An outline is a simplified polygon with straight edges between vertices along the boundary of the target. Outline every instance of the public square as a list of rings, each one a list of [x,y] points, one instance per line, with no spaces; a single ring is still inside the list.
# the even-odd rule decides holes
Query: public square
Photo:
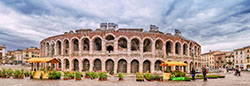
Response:
[[[194,81],[161,81],[163,82],[155,81],[152,82],[150,81],[139,82],[135,80],[135,76],[126,76],[124,77],[124,81],[118,81],[118,77],[113,77],[115,76],[108,77],[108,80],[106,81],[98,81],[98,79],[93,80],[89,79],[81,78],[83,79],[79,81],[73,80],[36,80],[27,78],[23,79],[4,79],[0,78],[0,86],[250,86],[250,72],[243,71],[241,75],[242,76],[235,76],[231,73],[219,73],[219,74],[227,76],[224,78],[212,79],[208,79],[208,81],[203,81],[202,79],[198,79]],[[11,66],[4,67],[6,68],[10,68],[10,67],[14,69],[19,69],[22,67],[18,66],[17,67]]]

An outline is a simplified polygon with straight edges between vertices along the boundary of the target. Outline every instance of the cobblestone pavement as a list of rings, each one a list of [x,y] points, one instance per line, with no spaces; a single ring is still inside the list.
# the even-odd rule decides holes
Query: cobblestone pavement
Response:
[[[136,82],[134,77],[125,76],[124,81],[118,81],[118,78],[113,76],[112,77],[108,77],[108,80],[106,81],[102,81],[86,79],[82,79],[81,81],[70,80],[64,81],[66,80],[33,80],[28,78],[22,79],[1,79],[0,77],[0,86],[250,86],[250,72],[242,72],[242,76],[234,76],[233,74],[223,73],[222,74],[226,76],[226,78],[218,79],[208,79],[208,81],[199,80],[191,81],[167,81],[159,82],[155,81],[151,82],[147,81],[141,82]]]

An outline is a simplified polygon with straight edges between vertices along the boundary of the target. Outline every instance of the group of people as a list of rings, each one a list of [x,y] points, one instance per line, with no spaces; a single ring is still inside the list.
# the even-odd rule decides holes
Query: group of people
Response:
[[[206,74],[207,76],[208,70],[204,67],[202,67],[201,71],[202,69],[202,73],[204,81],[207,81]],[[196,72],[194,68],[192,68],[191,72],[192,76],[192,80],[196,80],[195,79]]]
[[[235,70],[235,75],[237,76],[241,76],[240,71],[241,73],[241,68],[240,67],[236,67]]]

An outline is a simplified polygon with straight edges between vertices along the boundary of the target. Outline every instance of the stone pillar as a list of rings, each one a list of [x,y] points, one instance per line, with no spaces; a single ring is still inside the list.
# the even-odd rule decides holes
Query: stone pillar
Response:
[[[140,57],[143,57],[143,41],[140,40],[140,46],[139,44],[140,48],[139,46],[140,52]]]
[[[78,59],[79,63],[79,71],[82,72],[83,68],[82,60],[80,59]]]
[[[93,69],[94,65],[93,67],[94,63],[92,59],[92,62],[90,58],[89,63],[90,65],[89,70],[89,71],[93,71]]]
[[[101,49],[102,53],[102,54],[106,54],[106,45],[105,47],[106,42],[105,39],[102,39],[102,51]]]
[[[114,52],[117,53],[118,51],[118,40],[115,40],[113,47],[114,48]]]
[[[164,58],[166,58],[167,57],[166,52],[166,43],[163,42],[163,48],[162,46],[163,52],[162,51]]]
[[[116,61],[114,61],[114,73],[117,73],[118,69],[118,62]]]
[[[128,41],[127,45],[127,49],[128,55],[131,55],[131,41]]]
[[[105,71],[105,67],[106,65],[104,60],[102,59],[100,59],[102,64],[101,65],[101,71]]]
[[[89,46],[90,50],[89,48],[89,54],[92,54],[94,49],[93,43],[91,39],[90,40]]]
[[[68,56],[71,57],[73,49],[73,48],[72,44],[73,46],[72,40],[69,40],[69,45]]]
[[[139,62],[139,72],[142,73],[143,73],[143,62]]]
[[[127,61],[127,73],[131,73],[131,63]]]
[[[154,67],[155,63],[153,62],[151,62],[150,69],[151,73],[154,73],[155,71],[155,65]]]
[[[77,55],[82,56],[83,48],[82,41],[83,40],[79,39],[79,54]]]
[[[152,55],[152,57],[155,57],[155,42],[153,42],[151,47],[152,51],[151,49]]]
[[[61,59],[61,70],[64,71],[64,67],[65,63],[64,65],[64,61],[65,60]]]

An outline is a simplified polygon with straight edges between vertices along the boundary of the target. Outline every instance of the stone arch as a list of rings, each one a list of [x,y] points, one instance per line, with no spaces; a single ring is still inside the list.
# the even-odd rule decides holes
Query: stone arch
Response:
[[[166,53],[167,55],[172,54],[173,50],[173,42],[169,41],[167,41],[166,44]]]
[[[56,43],[56,49],[57,53],[56,51],[57,55],[61,55],[62,53],[61,54],[62,46],[62,42],[58,40]]]
[[[46,46],[46,56],[49,56],[49,43],[47,42],[45,46]]]
[[[100,59],[95,59],[94,62],[93,70],[96,71],[101,71],[102,69],[102,63]]]
[[[55,55],[55,43],[53,39],[50,44],[50,55]]]
[[[185,42],[183,45],[183,55],[187,55],[188,53],[188,46]]]
[[[194,62],[190,62],[189,69],[190,70],[192,70],[194,64],[192,63]]]
[[[175,45],[175,54],[176,54],[180,55],[181,53],[181,43],[180,42],[176,42]]]
[[[108,42],[109,41],[115,40],[115,36],[111,34],[109,34],[105,36],[105,38]]]
[[[158,50],[164,50],[162,49],[163,43],[163,41],[159,39],[155,41],[155,49]]]
[[[64,67],[66,70],[69,69],[70,64],[68,59],[64,59],[64,65],[65,63]]]
[[[63,46],[65,47],[63,49],[65,50],[63,51],[65,55],[68,55],[69,53],[69,40],[67,39],[65,39],[63,44],[65,44]]]
[[[152,52],[152,40],[149,39],[149,38],[145,38],[147,39],[144,39],[143,44],[143,52]]]
[[[83,38],[82,40],[82,44],[83,48],[82,46],[83,51],[89,51],[90,47],[90,42],[89,38]]]
[[[184,66],[183,68],[184,72],[187,72],[188,63],[189,62],[185,61],[183,62],[187,64],[187,66]]]
[[[189,53],[191,57],[193,53],[192,54],[193,48],[193,44],[192,41],[189,45]]]
[[[194,49],[194,55],[197,56],[197,46],[195,44]]]
[[[163,68],[159,65],[163,62],[161,60],[157,60],[156,62],[155,60],[155,70],[157,71],[161,71],[162,69]]]
[[[139,61],[135,59],[131,61],[131,73],[134,73],[139,72]]]
[[[95,40],[93,42],[94,46],[94,50],[99,51],[103,50],[102,49],[102,42],[101,38],[97,37],[93,39]]]
[[[124,59],[120,59],[118,62],[118,66],[117,70],[118,68],[117,73],[127,73],[127,61]]]
[[[118,50],[121,51],[127,51],[128,42],[126,38],[122,37],[118,39]]]
[[[73,66],[73,70],[75,71],[79,71],[79,63],[78,59],[74,59],[72,60]]]
[[[82,71],[89,71],[90,65],[90,63],[88,59],[85,59],[82,61],[83,65],[82,63],[83,67]]]
[[[137,38],[133,38],[131,41],[131,51],[139,51],[140,49],[140,40]]]
[[[106,63],[105,67],[106,66],[105,68],[107,72],[115,71],[114,70],[114,61],[112,59],[108,59],[108,61],[107,59],[105,65]]]
[[[145,60],[143,63],[143,71],[144,73],[148,71],[150,73],[151,72],[150,68],[151,70],[151,62],[149,60]]]
[[[72,48],[74,49],[72,49],[74,52],[79,51],[79,40],[77,38],[73,38],[72,41]]]

